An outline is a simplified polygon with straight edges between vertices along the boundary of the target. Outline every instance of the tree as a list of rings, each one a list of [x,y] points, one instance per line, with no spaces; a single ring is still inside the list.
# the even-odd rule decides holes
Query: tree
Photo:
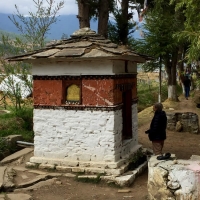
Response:
[[[180,31],[180,21],[178,20],[178,16],[174,9],[174,5],[169,5],[169,2],[161,0],[155,0],[154,3],[154,7],[149,10],[146,14],[145,19],[145,24],[144,26],[146,31],[144,35],[144,39],[138,42],[135,48],[141,52],[141,53],[149,55],[155,58],[155,59],[147,63],[146,64],[145,68],[147,71],[151,71],[157,68],[161,67],[162,63],[165,66],[168,77],[168,98],[175,101],[177,100],[176,87],[176,68],[178,61],[178,52],[180,44],[174,36],[176,32]]]
[[[77,17],[79,20],[79,27],[82,28],[86,27],[90,27],[90,21],[93,17],[96,20],[98,20],[98,34],[102,35],[105,37],[107,37],[107,31],[109,14],[113,9],[115,0],[85,0],[87,1],[80,0],[76,0],[78,5],[78,13]]]
[[[63,6],[64,2],[62,1],[54,7],[54,0],[46,0],[48,6],[45,8],[43,0],[33,0],[37,9],[35,13],[29,12],[30,17],[27,18],[20,13],[17,6],[15,5],[17,12],[17,18],[13,15],[10,19],[16,26],[22,35],[19,36],[12,39],[7,35],[3,34],[0,40],[4,43],[0,47],[0,61],[3,67],[4,72],[2,74],[4,80],[4,88],[8,88],[4,92],[6,96],[10,99],[14,106],[16,112],[22,109],[25,104],[23,98],[22,90],[25,89],[21,87],[26,87],[31,93],[32,89],[32,81],[29,74],[30,74],[31,65],[26,63],[19,62],[11,63],[6,62],[4,58],[10,56],[17,55],[21,53],[43,47],[45,43],[45,39],[51,25],[57,21],[56,15]],[[20,85],[23,81],[24,86]]]
[[[64,5],[64,1],[60,1],[59,3],[55,5],[55,1],[53,0],[45,0],[46,4],[44,6],[44,0],[33,0],[34,3],[36,8],[37,9],[35,13],[29,11],[29,17],[26,17],[22,14],[20,12],[16,4],[15,7],[17,12],[16,17],[13,15],[9,18],[17,28],[18,30],[22,35],[24,40],[22,43],[25,44],[29,44],[22,47],[32,51],[33,49],[40,48],[44,46],[48,31],[50,30],[50,26],[55,23],[56,23],[57,19],[57,15],[59,11]]]
[[[14,107],[14,109],[16,113],[25,106],[25,103],[23,99],[25,98],[27,94],[31,95],[32,91],[32,78],[29,74],[30,68],[31,70],[31,65],[29,64],[20,62],[10,63],[5,60],[5,57],[9,56],[16,55],[23,52],[25,50],[21,48],[21,44],[17,45],[20,43],[20,38],[16,38],[15,40],[11,40],[8,35],[2,35],[1,38],[2,44],[0,47],[0,63],[1,63],[3,67],[3,71],[0,71],[2,80],[1,79],[0,90],[4,92],[2,93],[6,96],[5,97],[9,99]]]
[[[180,39],[187,41],[189,44],[186,55],[186,60],[191,63],[192,61],[193,63],[196,59],[198,61],[200,57],[200,36],[199,38],[200,32],[199,28],[200,18],[199,14],[200,9],[199,5],[199,1],[191,0],[186,0],[188,1],[182,0],[177,0],[179,1],[171,0],[171,4],[175,4],[176,11],[183,11],[184,16],[185,18],[184,25],[184,29],[175,35]]]
[[[80,29],[86,27],[90,27],[90,13],[89,15],[90,11],[89,13],[90,7],[89,0],[77,0],[78,6],[78,13],[77,17],[79,20],[79,27]]]
[[[99,0],[99,4],[98,11],[99,15],[98,22],[98,32],[101,36],[102,35],[107,38],[108,28],[109,11],[110,7],[110,1],[106,0]]]
[[[117,44],[125,44],[123,45],[129,44],[132,37],[131,38],[131,34],[136,30],[136,23],[133,21],[129,20],[124,22],[124,18],[121,9],[115,8],[113,12],[114,20],[115,21],[109,21],[108,28],[108,38],[113,42]],[[127,30],[126,31],[125,31],[124,32],[125,26]],[[128,33],[126,32],[127,31],[128,31]]]

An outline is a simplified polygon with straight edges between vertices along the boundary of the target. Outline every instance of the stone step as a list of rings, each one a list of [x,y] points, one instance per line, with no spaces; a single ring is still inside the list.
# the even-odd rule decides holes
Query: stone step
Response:
[[[13,193],[11,194],[6,194],[6,196],[5,200],[7,199],[12,200],[32,200],[32,197],[30,195],[22,193],[18,193],[14,194]]]
[[[16,152],[13,154],[6,157],[2,160],[1,159],[1,163],[0,161],[1,165],[3,165],[9,163],[18,159],[21,157],[22,157],[27,154],[33,152],[34,149],[32,148],[25,148],[21,150]]]

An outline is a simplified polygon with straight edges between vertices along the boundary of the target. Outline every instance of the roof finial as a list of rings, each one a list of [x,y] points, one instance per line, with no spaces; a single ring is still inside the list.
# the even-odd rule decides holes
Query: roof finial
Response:
[[[95,35],[96,33],[96,32],[92,30],[88,27],[83,27],[85,28],[82,28],[76,31],[71,35],[72,37],[75,36],[92,35]]]

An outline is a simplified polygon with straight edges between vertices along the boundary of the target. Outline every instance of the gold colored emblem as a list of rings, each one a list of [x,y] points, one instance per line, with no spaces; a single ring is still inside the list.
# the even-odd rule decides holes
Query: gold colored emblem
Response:
[[[69,101],[79,101],[80,99],[80,88],[76,85],[74,84],[70,86],[67,88],[67,93],[66,100]]]

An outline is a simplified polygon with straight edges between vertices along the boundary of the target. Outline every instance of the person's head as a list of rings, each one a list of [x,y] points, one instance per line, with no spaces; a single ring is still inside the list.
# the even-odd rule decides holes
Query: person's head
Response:
[[[187,76],[185,76],[186,81],[188,79],[190,78]]]
[[[162,111],[163,107],[164,106],[160,103],[155,103],[153,107],[154,112],[155,111],[159,111],[157,112]]]

